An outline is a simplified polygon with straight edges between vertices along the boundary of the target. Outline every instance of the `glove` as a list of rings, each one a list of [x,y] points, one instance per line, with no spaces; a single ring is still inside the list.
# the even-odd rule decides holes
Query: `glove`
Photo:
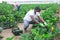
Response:
[[[47,26],[47,24],[48,23],[44,22],[44,25]]]
[[[40,26],[44,27],[44,24],[43,23],[39,23],[40,25]]]

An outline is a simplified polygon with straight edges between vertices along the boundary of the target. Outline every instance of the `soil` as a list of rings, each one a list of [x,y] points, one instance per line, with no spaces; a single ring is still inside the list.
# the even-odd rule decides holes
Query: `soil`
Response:
[[[14,36],[13,33],[12,32],[12,28],[10,29],[3,30],[2,34],[0,34],[4,37],[3,38],[2,40],[6,40],[7,37],[11,37]],[[23,23],[19,23],[18,26],[20,29],[24,31],[23,27]],[[12,40],[19,40],[21,36],[15,36],[16,37]],[[29,28],[27,30],[29,33],[32,27],[32,25],[29,25]]]
[[[53,39],[55,40],[60,40],[60,36],[58,36]]]

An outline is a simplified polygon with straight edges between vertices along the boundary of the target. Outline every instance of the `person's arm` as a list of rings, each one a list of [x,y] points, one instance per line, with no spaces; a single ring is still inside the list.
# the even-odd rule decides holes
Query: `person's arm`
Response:
[[[31,15],[30,17],[31,17],[33,21],[39,24],[40,23],[36,20],[35,20],[34,16]]]
[[[39,15],[38,17],[39,19],[43,24],[44,22],[43,17],[42,19]]]

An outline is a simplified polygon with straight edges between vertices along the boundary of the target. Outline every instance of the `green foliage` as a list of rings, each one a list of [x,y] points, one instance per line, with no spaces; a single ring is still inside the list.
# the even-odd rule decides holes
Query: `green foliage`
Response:
[[[3,3],[1,3],[0,6],[0,20],[1,18],[0,23],[3,23],[1,24],[0,25],[1,26],[2,24],[4,28],[8,28],[12,26],[10,25],[14,26],[14,24],[10,24],[15,22],[15,18],[13,12],[13,6],[9,4]],[[15,25],[16,25],[16,24],[15,23]]]
[[[13,37],[9,37],[5,39],[7,40],[13,40],[14,39],[14,35]]]
[[[23,19],[25,15],[30,9],[34,9],[36,6],[39,6],[41,9],[44,10],[50,7],[51,5],[54,5],[54,4],[26,4],[26,5],[24,4],[21,5],[20,11],[15,10],[15,11],[13,10],[13,6],[9,4],[6,4],[6,3],[0,3],[0,21],[4,27],[4,28],[9,28],[12,25],[12,26],[18,26],[16,24],[20,22],[23,22]],[[28,6],[28,7],[25,7]],[[14,24],[11,23],[14,23]],[[15,23],[16,22],[16,23]],[[0,25],[1,25],[1,24]],[[14,25],[15,24],[15,25]]]
[[[30,6],[29,5],[21,5],[21,10],[19,12],[17,10],[13,11],[13,6],[9,4],[6,4],[6,3],[0,3],[0,18],[1,19],[0,22],[2,22],[5,28],[9,28],[9,26],[11,26],[11,25],[14,26],[14,24],[11,24],[11,23],[17,22],[18,23],[18,22],[23,22],[22,20],[23,20],[23,18],[27,12],[27,11],[29,11],[30,9],[33,9],[34,7],[39,6],[36,4],[34,4]],[[43,8],[44,8],[48,6],[48,4],[45,4],[43,5],[41,4],[40,6]],[[29,6],[28,8],[26,6]],[[43,7],[42,7],[43,6]]]
[[[32,40],[32,35],[27,33],[28,34],[22,34],[20,40]],[[27,35],[27,36],[26,37],[26,35]]]
[[[3,30],[0,30],[0,34],[2,31]]]

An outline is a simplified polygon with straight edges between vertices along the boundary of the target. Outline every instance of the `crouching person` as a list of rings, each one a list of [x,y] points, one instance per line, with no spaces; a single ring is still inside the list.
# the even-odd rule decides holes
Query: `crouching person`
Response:
[[[28,28],[30,23],[33,24],[37,23],[38,25],[40,22],[44,23],[44,20],[40,17],[40,13],[41,9],[38,7],[34,8],[36,9],[31,10],[28,12],[27,13],[24,18],[24,30],[28,30],[26,29]]]

